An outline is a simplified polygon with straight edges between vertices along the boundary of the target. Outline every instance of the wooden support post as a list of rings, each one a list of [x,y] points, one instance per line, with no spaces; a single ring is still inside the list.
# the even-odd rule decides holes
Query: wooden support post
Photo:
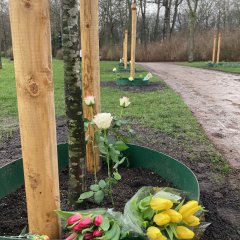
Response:
[[[127,69],[128,54],[128,30],[125,30],[124,37],[124,49],[123,47],[124,55],[123,53],[124,61],[124,68]]]
[[[99,7],[98,0],[80,0],[80,8],[81,30],[81,38],[82,60],[82,65],[83,87],[83,93],[84,97],[89,96],[94,96],[96,103],[94,106],[94,114],[99,113],[100,111],[100,72],[99,49],[99,25],[98,18],[99,14],[98,5]],[[101,165],[98,148],[93,151],[93,143],[90,141],[88,141],[86,149],[87,172],[94,173],[94,164],[98,170],[96,171],[100,170]],[[84,105],[84,116],[88,119],[92,119],[92,112],[89,106]],[[93,131],[90,131],[86,134],[93,140]]]
[[[219,32],[218,39],[218,46],[217,59],[216,63],[218,64],[220,59],[221,46],[221,42],[222,38],[221,32]]]
[[[216,51],[217,37],[217,33],[215,32],[214,32],[214,36],[213,47],[212,62],[214,65],[215,61]]]
[[[57,150],[55,113],[54,104],[54,93],[53,88],[51,52],[49,4],[48,0],[10,0],[10,13],[15,72],[17,91],[19,119],[21,138],[27,205],[29,229],[30,232],[36,234],[46,234],[52,239],[59,239],[60,231],[58,218],[54,210],[60,209],[59,188],[59,184]]]
[[[131,45],[131,70],[130,77],[134,79],[135,79],[135,63],[136,47],[136,38],[137,22],[137,11],[136,0],[133,0],[132,7],[132,28]]]

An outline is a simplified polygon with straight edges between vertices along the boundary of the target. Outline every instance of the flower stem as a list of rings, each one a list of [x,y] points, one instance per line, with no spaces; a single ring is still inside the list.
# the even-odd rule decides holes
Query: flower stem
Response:
[[[121,107],[120,119],[122,117],[124,109],[124,107]]]
[[[97,175],[96,160],[95,144],[94,133],[94,126],[92,126],[93,133],[92,148],[93,156],[94,172],[94,180],[96,184],[98,182]],[[93,120],[94,114],[93,105],[90,106],[91,112],[91,120]]]
[[[114,207],[115,203],[114,204],[113,193],[112,189],[111,174],[110,161],[110,157],[109,153],[108,146],[106,146],[106,153],[107,151],[106,156],[107,164],[108,172],[109,188],[109,193],[113,207]],[[106,143],[107,143],[107,131],[105,128],[104,133],[104,135]]]

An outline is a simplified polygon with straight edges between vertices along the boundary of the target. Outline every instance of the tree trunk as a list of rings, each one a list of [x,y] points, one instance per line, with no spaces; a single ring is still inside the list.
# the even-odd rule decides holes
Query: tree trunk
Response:
[[[2,50],[1,45],[1,37],[0,39],[0,69],[2,69],[2,61],[1,54]],[[1,32],[0,31],[0,33],[1,33]]]
[[[64,69],[65,91],[66,117],[67,117],[68,133],[69,162],[69,195],[68,199],[70,204],[74,207],[77,199],[81,191],[85,189],[85,143],[84,122],[82,102],[82,84],[80,72],[80,60],[79,37],[79,25],[78,18],[79,20],[78,0],[62,0],[62,7],[63,14],[62,19],[62,34],[63,32],[62,41],[63,49]]]
[[[189,32],[188,47],[189,47],[188,52],[188,60],[189,62],[193,62],[194,60],[194,19],[191,18],[189,22]]]

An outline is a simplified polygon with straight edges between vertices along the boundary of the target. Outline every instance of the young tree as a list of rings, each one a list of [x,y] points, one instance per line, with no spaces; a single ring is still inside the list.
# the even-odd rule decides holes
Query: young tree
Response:
[[[85,184],[84,180],[85,174],[85,143],[84,122],[82,100],[82,83],[80,73],[80,60],[79,37],[79,4],[78,0],[62,0],[62,40],[64,64],[65,95],[66,111],[68,130],[69,166],[69,203],[74,206],[81,190],[85,190]]]
[[[188,7],[189,11],[189,20],[188,24],[189,28],[189,33],[188,50],[188,60],[189,62],[193,62],[194,60],[194,34],[196,22],[197,16],[197,9],[199,0],[187,0]]]

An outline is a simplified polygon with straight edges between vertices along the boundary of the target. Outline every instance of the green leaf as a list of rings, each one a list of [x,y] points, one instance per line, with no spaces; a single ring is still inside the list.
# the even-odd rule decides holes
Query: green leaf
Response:
[[[94,198],[95,202],[99,204],[103,201],[104,197],[105,196],[103,191],[101,190],[99,191],[98,191],[94,194]]]
[[[100,188],[98,184],[95,184],[90,186],[90,190],[91,190],[95,192],[96,192],[100,190]]]
[[[166,229],[165,229],[168,235],[170,240],[174,240],[173,239],[174,234],[173,234],[172,230],[167,227]]]
[[[84,130],[87,131],[90,124],[90,122],[88,120],[84,122]]]
[[[122,177],[121,176],[118,172],[114,172],[113,175],[115,180],[119,181],[119,179],[120,181]]]
[[[117,150],[112,146],[110,149],[110,150],[109,154],[110,152],[110,156],[113,162],[115,163],[119,161],[119,158],[120,152]]]
[[[100,132],[98,131],[97,130],[94,134],[94,139],[98,142],[100,142]]]
[[[88,191],[90,192],[85,192],[80,195],[79,200],[84,200],[90,198],[94,195],[94,192],[92,191]]]
[[[57,210],[55,210],[55,212],[58,216],[64,220],[66,220],[70,217],[76,214],[76,212],[68,212]]]
[[[100,226],[100,227],[104,232],[108,231],[109,227],[110,229],[110,224],[109,220],[105,215],[102,223]]]
[[[107,186],[107,184],[104,180],[100,180],[98,184],[99,184],[100,188],[103,189]]]
[[[122,141],[117,141],[114,145],[116,150],[117,149],[119,151],[124,151],[128,149],[129,147]]]
[[[90,137],[89,135],[85,137],[85,142],[88,142]]]
[[[144,211],[149,208],[150,208],[150,202],[152,198],[152,196],[149,196],[141,200],[138,207],[139,207],[139,209]]]
[[[99,150],[101,153],[106,155],[107,153],[106,148],[104,144],[104,143],[101,142],[99,145]]]
[[[142,213],[144,219],[151,220],[153,217],[155,213],[154,210],[150,209],[152,208],[148,208],[142,212]]]

